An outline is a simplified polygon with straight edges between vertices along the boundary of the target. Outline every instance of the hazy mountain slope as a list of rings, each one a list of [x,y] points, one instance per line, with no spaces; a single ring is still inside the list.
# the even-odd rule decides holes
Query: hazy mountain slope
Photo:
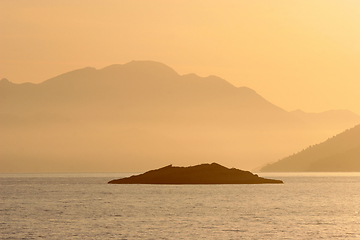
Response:
[[[291,121],[295,123],[297,121],[283,110],[270,103],[248,88],[237,88],[220,78],[213,76],[202,78],[193,74],[181,76],[170,68],[162,64],[153,62],[133,62],[123,65],[113,65],[100,70],[88,68],[73,71],[48,80],[40,84],[24,84],[16,85],[5,81],[1,81],[0,96],[2,113],[24,115],[42,111],[55,112],[65,115],[70,113],[74,117],[100,118],[102,113],[104,118],[118,114],[124,121],[124,116],[129,117],[132,122],[134,117],[142,118],[146,116],[152,118],[156,116],[170,120],[174,120],[179,117],[185,120],[191,114],[190,121],[203,120],[211,121],[210,117],[220,118],[225,113],[222,120],[231,121],[238,121],[256,118],[260,115],[268,114],[270,119],[276,118],[278,120],[287,122]],[[276,114],[280,116],[270,116]]]
[[[339,153],[333,155],[319,160],[312,163],[309,167],[309,171],[314,171],[321,172],[319,171],[327,172],[325,171],[334,172],[339,172],[337,171],[346,172],[359,172],[360,170],[360,145],[352,149]]]
[[[360,123],[360,116],[348,110],[332,110],[324,112],[318,113],[307,113],[300,110],[297,110],[290,113],[295,116],[318,129],[330,135],[334,135],[339,133],[343,131],[348,128],[352,127]]]
[[[244,169],[250,169],[288,154],[306,146],[324,140],[327,136],[286,111],[270,103],[251,89],[244,87],[237,88],[217,76],[201,77],[194,74],[180,75],[164,64],[148,61],[134,61],[123,65],[112,65],[99,70],[88,68],[72,71],[50,79],[39,84],[14,84],[6,80],[0,81],[0,126],[1,130],[0,143],[4,147],[0,149],[1,171],[26,171],[26,164],[35,166],[48,165],[47,171],[80,171],[82,164],[88,162],[83,171],[140,171],[168,164],[189,165],[201,162],[215,162]],[[121,133],[127,129],[138,129],[151,135],[135,134],[133,138]],[[131,138],[134,144],[130,147],[127,143]],[[53,165],[47,163],[52,160],[59,163]]]
[[[360,125],[357,126],[349,130],[347,130],[322,143],[310,147],[298,153],[285,158],[275,163],[268,165],[261,169],[261,171],[275,171],[273,172],[292,171],[298,172],[307,171],[360,171]]]

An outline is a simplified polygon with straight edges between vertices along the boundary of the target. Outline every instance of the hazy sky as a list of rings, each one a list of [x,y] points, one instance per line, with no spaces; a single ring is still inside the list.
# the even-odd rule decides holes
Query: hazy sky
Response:
[[[360,115],[360,1],[356,0],[226,0],[222,1],[214,0],[106,0],[52,0],[1,0],[0,5],[0,78],[7,78],[14,83],[31,82],[37,83],[68,71],[89,66],[100,68],[117,63],[126,63],[132,60],[152,60],[162,62],[173,68],[180,74],[195,73],[201,76],[214,75],[220,76],[236,86],[247,86],[255,90],[269,101],[287,110],[323,111],[333,109],[349,109]]]

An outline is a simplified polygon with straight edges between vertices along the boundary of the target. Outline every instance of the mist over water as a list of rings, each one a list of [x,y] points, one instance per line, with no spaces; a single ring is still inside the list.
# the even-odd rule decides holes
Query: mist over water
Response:
[[[285,183],[280,185],[160,185],[116,185],[106,184],[109,180],[129,174],[103,173],[101,174],[0,174],[1,193],[0,218],[0,227],[3,239],[36,239],[40,238],[51,239],[210,239],[337,239],[349,238],[353,239],[359,237],[360,227],[359,205],[360,199],[359,189],[360,179],[359,173],[282,173],[270,173],[258,174],[263,177],[281,179]]]
[[[339,131],[360,122],[360,117],[347,111],[335,111],[324,115],[288,112],[271,103],[248,87],[236,87],[217,76],[201,77],[194,74],[180,75],[171,68],[159,62],[145,61],[134,61],[123,65],[117,64],[100,69],[88,68],[80,69],[60,75],[38,84],[15,84],[5,79],[0,81],[0,144],[0,172],[81,172],[144,171],[172,164],[182,166],[216,162],[226,166],[247,170],[252,170],[326,139]]]

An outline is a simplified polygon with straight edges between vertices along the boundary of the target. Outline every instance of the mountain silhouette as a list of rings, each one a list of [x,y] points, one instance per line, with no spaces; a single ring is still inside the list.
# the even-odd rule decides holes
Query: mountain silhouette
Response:
[[[7,82],[1,82],[1,107],[5,113],[14,114],[32,113],[46,110],[50,112],[55,111],[65,115],[70,113],[75,117],[85,117],[89,119],[98,118],[101,114],[105,118],[116,112],[122,120],[147,117],[174,121],[179,120],[188,120],[193,122],[206,120],[210,121],[216,119],[235,122],[248,120],[253,121],[258,119],[259,115],[268,115],[268,123],[272,120],[287,122],[296,122],[295,118],[293,118],[283,110],[265,100],[254,91],[245,87],[237,88],[220,78],[213,76],[202,78],[192,74],[180,76],[175,71],[163,64],[154,62],[134,62],[122,65],[114,65],[98,70],[91,68],[86,68],[70,72],[48,80],[40,84],[14,84]],[[84,108],[84,104],[91,109]],[[71,112],[71,108],[76,110]]]
[[[330,171],[334,172],[341,171],[351,171],[356,172],[360,171],[360,125],[355,126],[355,127],[345,131],[319,144],[309,147],[298,153],[282,159],[277,162],[268,165],[262,168],[261,171],[266,172],[281,172],[285,171],[290,172],[303,172],[312,171],[325,172]]]
[[[218,162],[229,165],[235,162],[239,168],[251,169],[325,139],[329,136],[326,132],[271,103],[248,87],[235,87],[223,79],[215,76],[200,77],[195,74],[180,75],[171,68],[161,63],[149,61],[133,61],[122,65],[116,64],[98,70],[90,67],[71,71],[37,84],[28,83],[14,84],[6,79],[0,80],[0,123],[2,147],[0,151],[1,162],[0,171],[71,171],[115,171],[140,171],[164,165],[171,160],[174,164],[193,165],[199,162]]]
[[[307,113],[301,110],[297,110],[290,113],[312,126],[332,136],[341,132],[350,127],[360,124],[360,116],[348,110],[333,110],[317,113]]]

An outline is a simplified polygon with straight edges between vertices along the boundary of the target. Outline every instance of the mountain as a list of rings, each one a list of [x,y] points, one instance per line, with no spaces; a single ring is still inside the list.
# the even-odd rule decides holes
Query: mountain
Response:
[[[0,168],[2,172],[27,171],[81,171],[140,171],[168,164],[193,165],[199,162],[217,162],[245,169],[250,169],[286,155],[312,144],[326,139],[329,135],[294,115],[267,101],[253,90],[246,87],[236,87],[216,76],[200,77],[194,74],[180,75],[171,68],[161,63],[149,61],[134,61],[122,65],[116,64],[98,70],[90,67],[72,71],[50,79],[38,84],[27,83],[15,84],[6,79],[0,80],[0,145]]]
[[[348,110],[333,110],[317,113],[307,113],[301,110],[291,111],[290,113],[312,126],[322,131],[331,136],[340,133],[346,129],[354,126],[360,123],[360,116]]]
[[[360,171],[360,125],[356,126],[343,132],[317,145],[311,146],[296,154],[289,156],[274,163],[268,165],[261,169],[262,172],[300,172],[315,171],[322,172],[335,171],[333,172],[342,171],[352,171],[356,172]]]
[[[218,120],[238,124],[238,121],[245,121],[262,120],[257,117],[264,114],[271,118],[267,122],[281,120],[288,122],[296,122],[295,118],[291,117],[288,113],[265,100],[254,91],[245,87],[237,88],[220,78],[213,76],[202,78],[192,74],[181,76],[170,68],[162,64],[154,62],[134,62],[122,65],[113,65],[100,70],[92,68],[87,68],[73,71],[48,80],[40,84],[13,84],[4,80],[0,82],[0,104],[3,113],[14,114],[31,114],[44,111],[59,113],[63,115],[70,115],[74,118],[85,118],[89,120],[102,118],[106,119],[112,116],[120,117],[122,121],[142,120],[145,116],[149,120],[181,121],[198,122]]]

